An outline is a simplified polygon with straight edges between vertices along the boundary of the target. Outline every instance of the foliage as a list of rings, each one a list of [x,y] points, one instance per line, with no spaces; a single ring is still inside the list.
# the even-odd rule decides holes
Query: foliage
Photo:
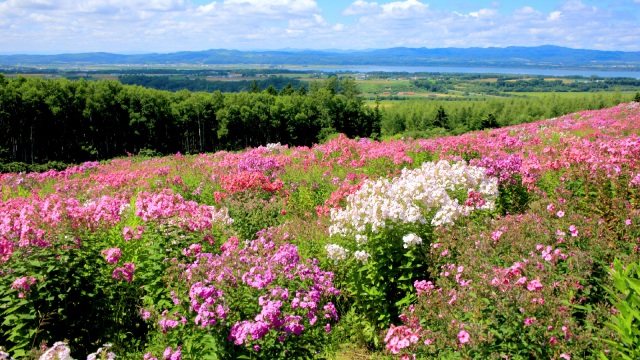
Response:
[[[611,345],[613,358],[628,359],[633,359],[640,356],[640,332],[638,328],[638,322],[640,322],[640,263],[634,263],[624,266],[619,259],[615,259],[611,273],[613,280],[614,289],[609,289],[613,306],[614,312],[611,316],[610,321],[606,325],[619,337],[620,341],[614,341],[607,339],[603,339],[607,344]],[[604,353],[603,358],[608,358]]]

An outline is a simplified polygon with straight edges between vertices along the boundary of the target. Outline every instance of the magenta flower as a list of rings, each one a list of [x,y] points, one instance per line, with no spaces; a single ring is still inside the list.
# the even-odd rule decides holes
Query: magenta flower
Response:
[[[529,326],[533,324],[534,323],[536,319],[534,318],[526,318],[524,321],[524,325]]]
[[[566,214],[561,210],[557,212],[556,215],[560,218],[561,218]]]
[[[457,336],[460,343],[463,344],[469,342],[470,338],[470,337],[469,333],[464,330],[461,330],[458,334]]]
[[[28,276],[30,277],[22,277],[18,278],[12,283],[11,288],[12,289],[17,290],[19,291],[18,296],[18,298],[23,298],[30,289],[30,286],[35,284],[36,282],[36,278],[32,277]]]
[[[632,224],[632,223],[631,219],[626,219],[625,222],[626,225],[629,226]]]
[[[108,264],[116,264],[121,256],[122,256],[122,253],[120,249],[116,247],[117,248],[113,248],[107,249],[102,251],[101,254],[105,255],[105,258]]]
[[[133,279],[133,275],[135,271],[135,264],[131,263],[125,263],[123,267],[119,267],[115,269],[112,273],[112,277],[117,280],[125,280],[131,283]]]

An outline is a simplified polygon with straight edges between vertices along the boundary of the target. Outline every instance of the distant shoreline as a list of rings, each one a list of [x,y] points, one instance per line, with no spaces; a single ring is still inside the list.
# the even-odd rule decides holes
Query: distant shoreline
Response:
[[[476,74],[531,75],[538,76],[542,75],[547,76],[582,76],[586,78],[593,76],[608,78],[624,77],[640,79],[640,71],[605,70],[577,69],[554,69],[532,68],[498,67],[476,67],[454,66],[376,66],[372,65],[350,66],[285,66],[280,67],[283,69],[290,70],[310,71],[337,72],[343,71],[348,72],[360,72],[364,73],[377,72],[383,72],[392,73],[396,72],[417,73],[455,73]]]

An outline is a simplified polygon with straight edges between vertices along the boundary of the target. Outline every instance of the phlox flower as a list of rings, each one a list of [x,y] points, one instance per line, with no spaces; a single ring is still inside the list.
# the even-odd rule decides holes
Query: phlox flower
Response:
[[[66,343],[62,342],[55,342],[53,346],[45,351],[39,358],[39,360],[73,360],[70,355],[70,350]]]
[[[403,238],[404,245],[402,246],[405,248],[422,244],[422,239],[414,233],[409,233],[411,234],[404,235]]]
[[[539,280],[536,279],[531,281],[527,284],[527,289],[530,291],[537,291],[541,289],[542,289],[543,285],[542,284]]]
[[[122,256],[122,253],[120,249],[116,247],[117,248],[112,248],[104,250],[100,253],[105,256],[105,260],[110,264],[116,264],[121,256]]]
[[[468,332],[464,330],[461,330],[458,334],[457,336],[460,343],[462,344],[466,343],[470,341],[470,336]]]
[[[575,225],[571,225],[569,228],[570,232],[572,237],[577,237],[578,235],[578,231]]]
[[[17,290],[19,291],[18,296],[18,298],[23,298],[30,289],[30,286],[35,284],[36,283],[36,279],[37,278],[28,276],[26,277],[22,277],[18,278],[12,283],[11,288],[12,289]]]
[[[364,264],[365,263],[366,263],[371,255],[365,251],[364,250],[354,251],[354,258],[358,261]]]
[[[167,347],[164,352],[163,355],[163,360],[181,360],[181,348],[180,346],[175,350],[177,351],[173,352],[171,347]]]
[[[422,280],[420,281],[416,280],[414,283],[414,286],[416,290],[419,297],[424,293],[429,293],[432,289],[436,288],[435,287],[431,281]]]
[[[336,244],[329,244],[325,246],[325,250],[327,251],[328,255],[327,255],[329,259],[333,260],[336,265],[339,261],[342,261],[347,259],[348,250]]]
[[[131,263],[126,263],[121,267],[115,268],[113,272],[112,273],[112,278],[116,279],[117,280],[125,280],[129,282],[132,282],[134,273],[135,271],[135,264]]]
[[[103,359],[103,355],[106,359],[115,359],[116,355],[112,352],[108,351],[112,346],[112,344],[108,343],[106,344],[105,344],[94,353],[90,354],[87,356],[87,360],[92,360]],[[106,353],[105,355],[101,354]]]

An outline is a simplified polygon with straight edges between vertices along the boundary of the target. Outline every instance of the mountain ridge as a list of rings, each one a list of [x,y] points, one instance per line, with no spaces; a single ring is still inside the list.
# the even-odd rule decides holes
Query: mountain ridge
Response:
[[[634,67],[640,69],[640,52],[634,52],[575,49],[551,45],[533,47],[511,46],[507,47],[435,48],[421,48],[399,47],[363,51],[290,49],[274,50],[246,51],[226,49],[213,49],[198,51],[182,51],[167,53],[132,54],[128,55],[105,52],[92,52],[46,55],[17,54],[11,55],[0,55],[0,66],[27,66],[46,65],[53,66],[76,65],[151,65],[181,64],[202,65],[323,65],[336,66],[359,65],[404,66],[440,66],[444,65],[463,66],[513,66],[536,67],[544,66],[565,67]]]

